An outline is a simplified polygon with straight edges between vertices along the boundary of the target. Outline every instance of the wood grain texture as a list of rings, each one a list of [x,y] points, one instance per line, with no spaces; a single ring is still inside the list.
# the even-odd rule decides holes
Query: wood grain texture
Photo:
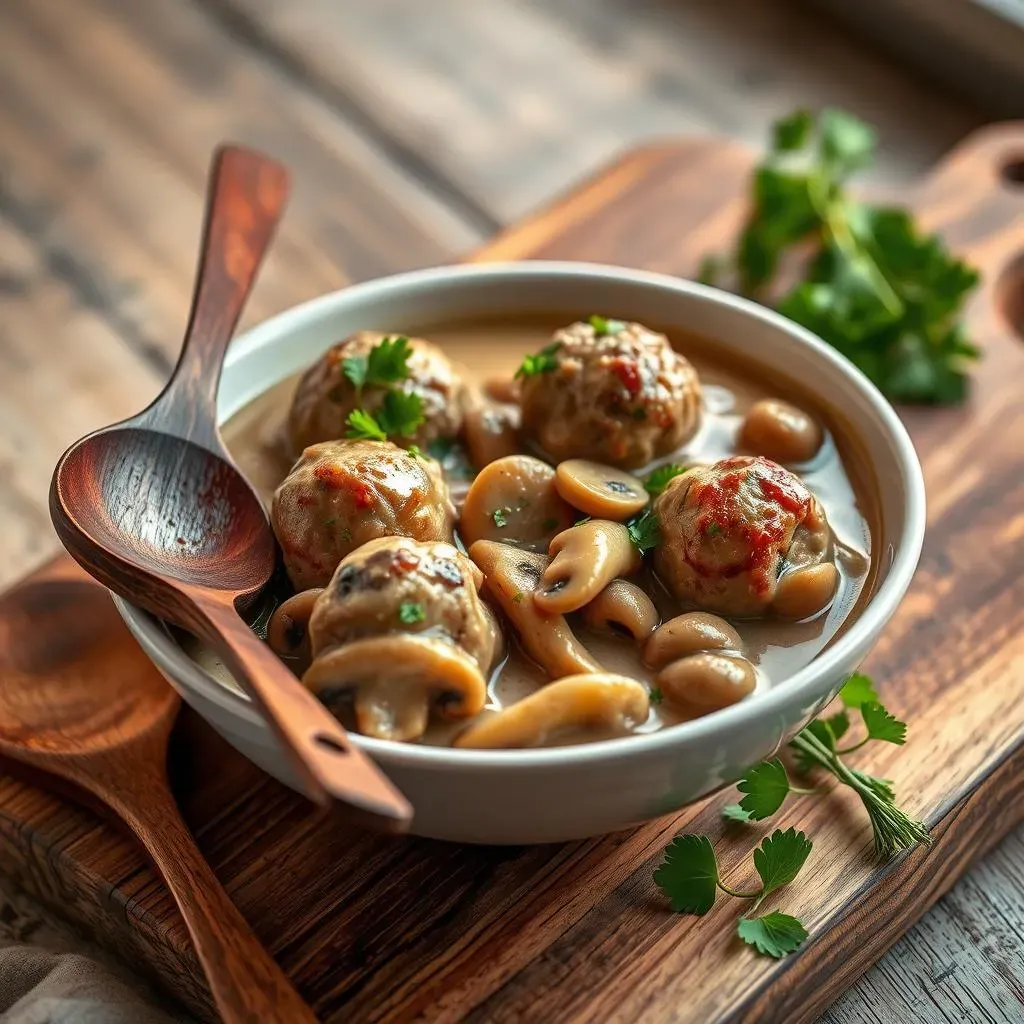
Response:
[[[167,780],[167,744],[181,701],[139,649],[123,644],[123,624],[105,593],[61,560],[0,600],[0,673],[5,681],[0,696],[0,753],[80,789],[111,809],[134,833],[151,856],[186,921],[214,997],[219,1017],[227,1024],[249,1024],[253,1022],[313,1024],[314,1018],[275,963],[269,958],[200,855],[179,814]]]
[[[907,415],[924,463],[930,496],[929,537],[915,585],[869,662],[891,707],[913,722],[909,746],[866,752],[858,765],[896,779],[909,808],[933,824],[936,842],[881,870],[869,861],[870,833],[856,804],[845,797],[794,802],[778,820],[813,832],[816,847],[799,889],[777,902],[809,920],[812,938],[801,953],[777,965],[739,948],[733,934],[734,908],[723,902],[703,920],[669,915],[650,876],[666,842],[681,828],[724,834],[716,812],[727,795],[627,833],[564,846],[523,849],[466,849],[420,840],[386,842],[318,823],[292,796],[229,753],[193,721],[185,721],[188,756],[176,755],[176,791],[210,861],[253,926],[325,1020],[556,1020],[809,1021],[872,962],[985,850],[1024,814],[1024,673],[1024,555],[1021,544],[1024,409],[1016,393],[1024,352],[1001,313],[1024,264],[1024,195],[1002,181],[1001,167],[1024,151],[1024,128],[1009,126],[975,135],[912,194],[923,218],[986,269],[986,286],[971,310],[972,333],[986,350],[971,401],[961,409]],[[688,274],[706,248],[722,244],[743,213],[739,197],[752,157],[740,145],[697,142],[651,146],[626,158],[485,249],[480,258],[584,256]],[[199,1012],[205,1004],[177,918],[141,865],[49,797],[22,788],[1,802],[17,808],[18,829],[3,831],[0,861],[51,903],[63,901],[110,939],[139,954]],[[741,885],[749,839],[720,848],[726,877]]]
[[[853,44],[845,33],[795,2],[751,0],[490,0],[486,2],[395,0],[342,4],[329,0],[285,4],[272,0],[206,0],[206,7],[254,47],[316,89],[339,108],[360,110],[367,124],[416,157],[419,176],[456,186],[466,207],[507,224],[546,201],[554,188],[581,177],[625,147],[655,137],[715,131],[760,144],[765,124],[801,105],[841,105],[878,126],[883,140],[876,176],[889,181],[912,179],[984,118],[977,109],[936,92],[884,59]]]

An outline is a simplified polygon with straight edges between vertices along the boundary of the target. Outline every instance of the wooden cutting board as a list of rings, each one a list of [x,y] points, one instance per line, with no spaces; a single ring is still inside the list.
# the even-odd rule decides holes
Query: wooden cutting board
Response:
[[[966,869],[1024,815],[1024,346],[1012,325],[1024,330],[1024,123],[975,134],[905,197],[926,222],[982,268],[986,281],[970,312],[971,335],[985,350],[970,403],[955,409],[913,411],[905,416],[924,462],[929,496],[929,534],[915,584],[869,661],[888,706],[911,723],[909,743],[862,751],[858,765],[896,780],[903,803],[932,826],[934,843],[882,868],[872,862],[870,832],[857,799],[848,793],[793,801],[771,825],[802,827],[815,843],[799,885],[777,902],[809,923],[810,940],[781,963],[756,956],[734,938],[735,904],[723,899],[705,919],[671,915],[650,877],[664,846],[679,830],[710,832],[728,878],[740,886],[762,829],[726,831],[718,812],[734,791],[627,833],[567,845],[527,848],[470,848],[417,839],[385,840],[344,830],[246,763],[189,712],[180,721],[171,758],[176,792],[206,857],[257,931],[325,1021],[672,1021],[701,1023],[811,1020],[888,948]],[[702,253],[724,247],[739,224],[752,153],[722,141],[680,141],[636,150],[542,212],[501,235],[474,258],[580,258],[691,275]],[[97,817],[38,787],[0,777],[0,870],[147,971],[203,1018],[212,1019],[208,996],[178,913],[136,846]],[[0,627],[27,612],[39,637],[31,646],[49,666],[75,667],[87,653],[130,685],[136,673],[151,671],[112,611],[102,635],[84,637],[73,629],[78,602],[108,600],[60,560],[0,600]],[[25,658],[14,646],[0,653],[2,659]]]

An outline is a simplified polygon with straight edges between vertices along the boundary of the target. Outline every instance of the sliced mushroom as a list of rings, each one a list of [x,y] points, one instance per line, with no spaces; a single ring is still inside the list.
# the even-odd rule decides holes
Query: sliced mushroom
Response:
[[[641,567],[641,555],[623,524],[604,520],[593,520],[573,527],[557,535],[550,543],[549,552],[553,557],[542,576],[541,585],[533,597],[541,612],[564,614],[578,609],[595,599],[604,587],[617,577],[631,575]]]
[[[394,634],[357,640],[333,648],[317,657],[303,676],[303,682],[314,694],[321,695],[340,690],[354,690],[355,727],[362,734],[376,738],[402,741],[417,739],[424,733],[432,706],[445,719],[471,717],[483,709],[487,695],[487,684],[475,660],[449,642],[420,634]]]
[[[620,469],[583,459],[569,459],[558,464],[556,472],[556,486],[559,494],[574,507],[595,518],[620,521],[627,519],[645,507],[649,500],[644,483],[636,477]]]
[[[591,656],[578,640],[563,616],[544,614],[536,607],[533,596],[548,560],[545,556],[490,541],[478,541],[469,548],[469,556],[485,573],[485,590],[500,606],[514,626],[526,650],[553,679],[587,673],[600,673],[604,670]]]
[[[497,714],[472,725],[455,739],[455,746],[465,748],[513,748],[534,747],[589,738],[596,739],[625,734],[646,720],[649,710],[649,695],[646,687],[631,678],[602,673],[564,678],[548,685]]]
[[[463,434],[471,464],[478,470],[500,459],[517,454],[522,449],[519,434],[521,416],[518,405],[495,401],[477,392],[467,404],[463,424]]]
[[[810,617],[825,608],[832,601],[838,582],[838,572],[833,563],[827,562],[785,572],[778,582],[772,608],[782,617],[799,620]]]
[[[655,684],[669,702],[706,712],[721,709],[737,702],[752,692],[756,685],[756,673],[752,664],[743,657],[713,653],[699,653],[673,662],[659,672],[655,679]]]
[[[755,403],[748,412],[740,431],[739,439],[742,446],[749,451],[782,464],[791,464],[807,462],[818,452],[823,441],[823,432],[819,423],[804,411],[780,399],[764,399]]]
[[[646,643],[643,655],[644,663],[653,669],[659,669],[672,662],[684,657],[702,652],[729,650],[738,653],[742,651],[742,641],[736,630],[725,620],[710,613],[695,611],[679,615],[666,622],[656,629]]]
[[[541,460],[525,455],[514,455],[499,459],[485,466],[475,478],[466,496],[458,530],[467,546],[479,540],[488,540],[514,544],[538,550],[545,549],[553,537],[570,526],[577,517],[576,512],[559,496],[555,487],[555,471]]]
[[[268,623],[267,643],[281,658],[296,659],[300,665],[308,665],[311,657],[308,625],[317,597],[323,592],[323,588],[312,588],[293,595],[275,609]]]
[[[582,617],[585,624],[594,631],[629,634],[637,644],[643,643],[658,626],[659,614],[649,596],[639,587],[625,580],[617,579],[604,588],[597,597],[583,608]]]

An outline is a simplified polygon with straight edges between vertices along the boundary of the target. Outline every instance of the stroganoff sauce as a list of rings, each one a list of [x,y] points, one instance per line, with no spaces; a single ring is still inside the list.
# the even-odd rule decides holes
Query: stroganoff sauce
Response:
[[[782,397],[815,416],[826,428],[825,442],[811,463],[795,470],[824,507],[836,540],[839,587],[827,611],[808,622],[789,622],[776,619],[732,620],[743,641],[745,656],[756,666],[758,692],[784,681],[806,665],[855,618],[873,588],[872,538],[880,536],[880,516],[870,483],[870,469],[855,436],[835,410],[823,408],[813,397],[756,365],[723,360],[713,344],[676,328],[662,328],[673,344],[691,360],[700,375],[704,405],[701,426],[695,435],[675,452],[636,472],[640,477],[662,463],[706,464],[738,453],[737,436],[745,414],[754,402],[766,397]],[[463,369],[464,379],[478,384],[490,378],[510,378],[526,353],[540,351],[567,317],[552,316],[407,328],[405,333],[425,337],[441,346]],[[273,386],[231,418],[221,432],[240,467],[267,502],[291,466],[282,443],[282,429],[297,376]],[[519,649],[512,630],[507,628],[508,653],[491,677],[487,715],[518,701],[548,681],[547,675]],[[588,632],[575,614],[567,616],[581,642],[606,669],[649,683],[654,675],[642,663],[631,639]],[[664,621],[684,610],[661,586],[646,567],[635,580],[652,597]],[[185,640],[191,655],[211,674],[234,689],[235,684],[216,656],[193,641]],[[636,732],[648,732],[680,721],[687,716],[664,703],[652,703],[650,717]],[[466,722],[432,724],[422,742],[447,744]],[[469,481],[457,467],[448,473],[454,499],[459,503]]]

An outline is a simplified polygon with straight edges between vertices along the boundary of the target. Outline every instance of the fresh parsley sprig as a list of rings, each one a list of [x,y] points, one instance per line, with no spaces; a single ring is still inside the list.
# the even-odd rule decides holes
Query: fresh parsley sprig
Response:
[[[844,686],[839,695],[846,709],[832,716],[813,720],[788,744],[796,757],[797,771],[805,774],[822,768],[856,792],[864,805],[872,825],[876,852],[881,859],[889,860],[899,852],[930,840],[926,826],[897,807],[892,783],[846,765],[842,759],[873,740],[901,745],[905,742],[907,727],[880,704],[872,680],[863,674],[854,674]],[[738,804],[726,805],[722,815],[732,821],[760,821],[780,810],[788,795],[818,792],[793,785],[781,760],[776,758],[753,766],[736,785],[743,796]],[[865,731],[863,738],[844,747],[839,744],[850,728],[850,711],[859,711]]]
[[[366,385],[388,388],[375,414],[361,408],[354,409],[347,418],[347,438],[385,441],[394,437],[410,438],[424,420],[423,403],[419,395],[392,387],[410,376],[408,363],[412,351],[407,337],[383,337],[367,354],[348,357],[342,361],[343,373],[355,386],[360,397]],[[423,455],[415,445],[410,450],[417,458]]]
[[[807,937],[807,931],[797,917],[775,911],[760,917],[751,917],[770,894],[792,882],[797,877],[812,849],[812,844],[803,833],[791,828],[785,831],[779,830],[764,838],[753,854],[754,867],[761,881],[760,887],[752,890],[736,889],[722,882],[713,846],[706,835],[681,835],[665,849],[665,860],[654,874],[654,880],[669,899],[673,911],[703,916],[713,907],[718,890],[739,899],[753,901],[749,911],[737,920],[737,935],[764,955],[783,957],[797,948]]]
[[[654,497],[663,492],[671,480],[687,471],[688,467],[674,463],[668,463],[653,470],[645,479],[645,490]]]
[[[513,377],[519,379],[553,371],[557,366],[556,354],[560,347],[561,342],[553,342],[535,354],[527,354]]]
[[[797,247],[810,250],[802,279],[774,302],[780,312],[813,331],[846,356],[895,401],[942,404],[961,401],[967,390],[966,366],[980,355],[959,322],[964,303],[979,281],[977,271],[951,255],[939,236],[921,234],[907,210],[853,201],[845,190],[850,177],[873,162],[876,138],[870,127],[843,111],[826,109],[816,117],[804,109],[774,124],[771,150],[752,178],[752,208],[733,253],[727,258],[705,257],[700,278],[713,284],[724,270],[732,270],[741,291],[758,299],[771,289],[784,258]]]
[[[630,539],[643,555],[660,543],[660,524],[657,516],[652,510],[648,509],[627,520],[626,526]]]

